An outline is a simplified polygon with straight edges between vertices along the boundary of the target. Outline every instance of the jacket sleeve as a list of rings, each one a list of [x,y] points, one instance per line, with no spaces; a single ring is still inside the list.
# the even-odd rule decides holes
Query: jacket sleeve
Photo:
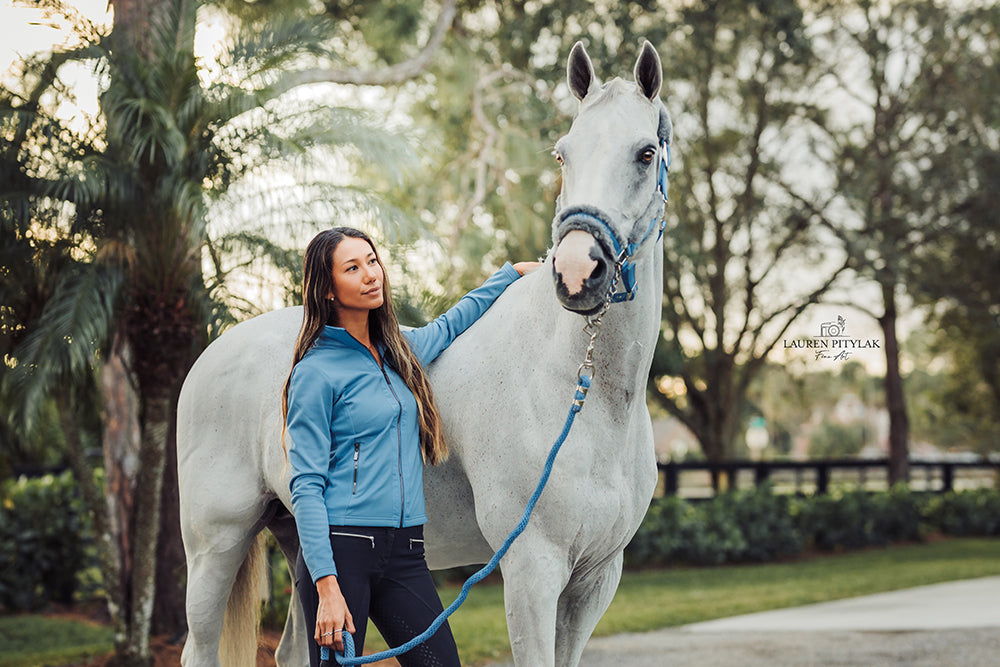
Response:
[[[291,475],[289,485],[291,493],[292,507],[304,560],[314,582],[324,576],[337,574],[329,538],[329,523],[324,494],[327,482],[332,444],[331,427],[333,412],[334,389],[326,374],[316,367],[299,362],[293,371],[289,389],[287,427],[288,458]]]
[[[436,319],[422,327],[404,332],[411,347],[421,365],[427,365],[446,349],[456,338],[479,319],[506,288],[521,276],[508,261],[481,286],[469,292],[458,303]]]

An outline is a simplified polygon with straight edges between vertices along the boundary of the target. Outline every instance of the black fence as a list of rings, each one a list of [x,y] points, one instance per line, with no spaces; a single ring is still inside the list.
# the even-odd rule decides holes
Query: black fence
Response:
[[[803,461],[761,461],[735,460],[720,462],[671,462],[658,464],[661,484],[660,490],[663,494],[693,497],[714,495],[717,490],[747,488],[768,483],[779,493],[804,493],[827,494],[833,486],[846,486],[876,490],[888,487],[888,458],[875,459],[826,459]],[[1000,460],[981,459],[976,461],[934,460],[910,460],[909,485],[914,490],[944,492],[965,488],[1000,487]]]

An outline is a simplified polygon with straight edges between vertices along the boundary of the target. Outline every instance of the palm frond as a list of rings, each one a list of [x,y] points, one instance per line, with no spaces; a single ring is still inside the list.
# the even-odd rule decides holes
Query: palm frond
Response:
[[[281,70],[292,69],[303,64],[303,60],[309,57],[316,58],[337,59],[336,53],[329,47],[331,35],[336,34],[336,26],[329,20],[320,16],[304,16],[288,14],[279,15],[271,19],[238,32],[220,58],[221,64],[238,80],[244,83],[262,77],[266,79],[272,77]]]
[[[219,185],[230,185],[279,164],[300,180],[325,171],[329,179],[342,182],[350,178],[355,181],[362,168],[372,183],[397,184],[417,162],[414,149],[405,136],[387,130],[368,112],[347,108],[288,101],[282,108],[239,120],[219,129],[214,141],[222,157],[220,162]]]
[[[28,432],[34,427],[39,408],[56,383],[90,373],[110,339],[118,294],[123,282],[121,273],[114,269],[96,264],[77,264],[72,270],[66,270],[55,291],[29,333],[10,355],[16,363],[5,376],[2,391],[11,421]]]
[[[381,237],[392,243],[423,234],[424,226],[421,222],[370,190],[359,186],[337,185],[324,180],[280,185],[272,185],[267,188],[236,193],[210,204],[210,228],[234,231],[254,231],[294,240],[301,248],[318,230],[341,224],[376,228]]]

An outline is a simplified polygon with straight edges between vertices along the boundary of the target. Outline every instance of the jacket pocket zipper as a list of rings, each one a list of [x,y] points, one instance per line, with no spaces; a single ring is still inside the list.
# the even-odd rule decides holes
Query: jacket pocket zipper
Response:
[[[332,536],[347,537],[364,539],[369,541],[373,549],[375,548],[375,538],[369,535],[340,532],[331,531],[330,534]]]
[[[358,475],[359,465],[360,445],[359,441],[354,444],[354,457],[353,459],[354,463],[353,476],[352,495],[356,494],[357,486]]]

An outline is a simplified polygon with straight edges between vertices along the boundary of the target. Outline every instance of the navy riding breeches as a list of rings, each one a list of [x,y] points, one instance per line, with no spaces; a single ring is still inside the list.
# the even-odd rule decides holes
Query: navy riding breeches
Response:
[[[402,644],[425,631],[443,609],[424,557],[423,527],[398,528],[330,526],[330,538],[338,574],[338,583],[352,616],[356,631],[353,636],[356,655],[362,655],[369,616],[390,647]],[[433,636],[424,643],[397,657],[402,667],[460,667],[456,646],[449,626],[446,622]],[[296,586],[306,618],[311,667],[320,667],[319,648],[314,639],[318,598],[317,592],[300,552],[296,569]]]

